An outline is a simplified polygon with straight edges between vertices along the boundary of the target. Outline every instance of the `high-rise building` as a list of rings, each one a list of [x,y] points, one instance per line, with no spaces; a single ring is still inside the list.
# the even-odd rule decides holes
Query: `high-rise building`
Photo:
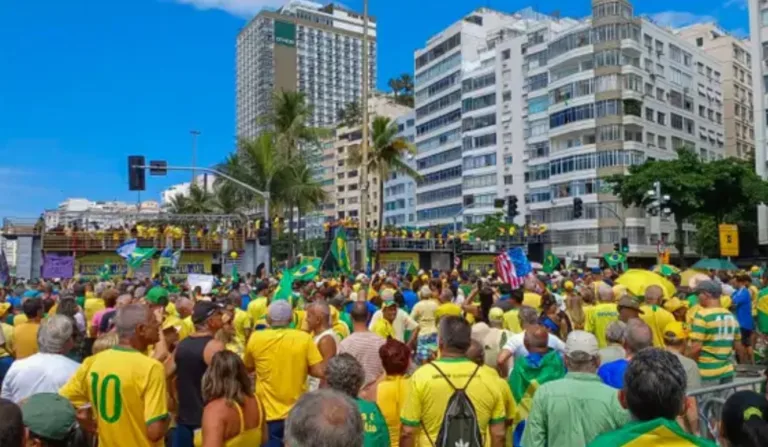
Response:
[[[361,219],[360,209],[361,189],[359,167],[352,164],[350,155],[354,152],[359,152],[362,139],[362,133],[361,126],[341,126],[335,130],[334,144],[325,146],[323,160],[325,187],[328,197],[324,211],[326,217],[330,219],[342,219],[346,218]],[[391,96],[383,95],[376,95],[369,99],[369,116],[372,123],[376,116],[386,117],[398,124],[398,118],[413,112],[411,108],[395,103]],[[368,176],[369,187],[368,223],[371,228],[377,228],[378,224],[380,203],[379,176],[373,173]],[[385,207],[390,199],[385,196]]]
[[[362,15],[335,4],[324,5],[302,0],[291,0],[276,11],[261,10],[240,32],[237,38],[236,109],[238,137],[255,137],[265,126],[265,118],[270,114],[274,92],[280,90],[304,92],[314,114],[308,124],[315,127],[329,127],[335,124],[338,111],[348,103],[360,101],[362,94],[362,50],[363,22]],[[369,16],[368,24],[369,46],[369,78],[371,87],[376,85],[376,19]]]
[[[752,63],[751,68],[753,81],[752,86],[755,107],[754,122],[755,144],[755,160],[756,172],[764,179],[768,178],[768,167],[766,161],[768,148],[766,144],[766,122],[768,118],[768,100],[765,96],[767,88],[768,62],[768,0],[748,0],[751,37],[750,47],[752,56]],[[761,204],[758,208],[758,240],[761,245],[768,244],[768,207]]]
[[[384,225],[401,227],[415,225],[416,182],[412,177],[399,173],[393,172],[384,183]],[[398,127],[398,135],[413,145],[415,138],[415,115],[413,109],[408,109],[408,112],[399,116],[395,120]],[[415,170],[417,169],[415,158],[409,155],[403,161],[410,167]]]
[[[417,163],[424,178],[417,188],[417,220],[419,225],[449,224],[460,213],[464,224],[479,222],[496,211],[492,199],[518,197],[519,224],[527,222],[548,225],[556,255],[593,256],[610,251],[623,236],[628,238],[633,256],[655,256],[659,239],[670,246],[674,241],[673,222],[650,217],[644,209],[623,207],[605,179],[649,160],[675,158],[677,148],[687,147],[705,160],[719,159],[726,155],[721,64],[701,48],[633,13],[632,5],[626,0],[593,0],[593,16],[583,21],[546,16],[527,10],[513,15],[479,9],[431,39],[424,50],[417,51],[415,80]],[[583,200],[583,217],[573,218],[574,198]],[[686,243],[695,228],[685,225]],[[467,196],[474,198],[474,205],[464,210]]]
[[[714,23],[702,23],[680,29],[675,32],[690,43],[701,49],[721,63],[722,74],[723,110],[723,120],[725,128],[725,143],[726,155],[746,159],[752,158],[754,151],[754,119],[751,66],[752,62],[751,50],[748,41],[744,41],[729,34]],[[713,109],[702,101],[698,105],[697,115],[706,119]],[[703,94],[707,95],[706,84],[696,86]],[[703,65],[696,68],[703,69]]]

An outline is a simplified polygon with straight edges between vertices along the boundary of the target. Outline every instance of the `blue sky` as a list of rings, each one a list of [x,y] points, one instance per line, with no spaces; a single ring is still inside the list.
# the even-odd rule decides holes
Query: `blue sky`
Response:
[[[139,154],[181,165],[191,162],[191,129],[200,129],[198,156],[199,164],[213,165],[234,148],[234,56],[236,32],[263,6],[279,6],[278,0],[5,0],[0,1],[0,217],[34,216],[68,197],[86,197],[93,200],[137,200],[137,194],[127,191],[126,155]],[[384,89],[389,78],[403,72],[413,72],[413,50],[422,46],[428,38],[473,9],[483,6],[510,12],[529,6],[543,13],[553,13],[552,3],[539,0],[370,0],[371,13],[377,17],[379,29],[379,86]],[[701,0],[694,2],[636,1],[636,12],[654,16],[657,22],[672,26],[715,20],[733,32],[746,36],[748,28],[746,0]],[[176,173],[164,178],[148,177],[148,189],[141,197],[159,199],[159,192],[169,185],[189,179],[189,174]],[[560,15],[578,17],[589,15],[590,0],[579,0],[560,7]],[[343,0],[346,6],[361,10],[362,0]]]

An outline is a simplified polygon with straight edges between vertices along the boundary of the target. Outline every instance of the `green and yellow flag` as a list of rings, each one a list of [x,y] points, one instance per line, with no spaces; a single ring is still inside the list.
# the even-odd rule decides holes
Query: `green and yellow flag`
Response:
[[[542,270],[546,273],[551,273],[556,270],[560,263],[560,259],[554,255],[551,251],[547,251],[544,258],[544,262],[542,264]]]
[[[301,281],[308,281],[314,279],[318,272],[320,268],[321,260],[320,258],[310,258],[309,260],[302,263],[294,268],[293,273],[293,279]]]
[[[531,408],[533,397],[537,389],[544,383],[563,378],[566,372],[563,361],[557,351],[552,350],[536,361],[530,356],[518,358],[514,363],[513,370],[509,377],[508,382],[516,403],[517,414],[514,421],[519,422],[526,419]]]
[[[759,331],[764,334],[768,334],[768,288],[764,288],[759,292],[757,302],[757,323]]]
[[[613,268],[617,266],[623,265],[627,259],[626,254],[619,252],[612,252],[604,255],[604,260],[609,266]]]
[[[335,236],[331,246],[331,253],[336,260],[339,268],[343,273],[349,273],[351,270],[351,264],[347,247],[347,234],[345,228],[341,226],[337,228]]]
[[[716,447],[715,443],[686,433],[675,421],[662,418],[646,421],[633,421],[629,422],[619,429],[599,435],[595,440],[588,444],[589,447],[646,447],[665,446],[688,447]]]

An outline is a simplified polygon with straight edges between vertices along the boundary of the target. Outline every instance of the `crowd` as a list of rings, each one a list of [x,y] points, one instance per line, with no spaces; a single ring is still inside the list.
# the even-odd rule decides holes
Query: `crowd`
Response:
[[[204,447],[279,446],[303,447],[556,446],[729,446],[752,447],[768,445],[768,402],[764,391],[728,391],[719,419],[702,428],[693,390],[734,382],[736,363],[761,363],[766,332],[755,315],[761,299],[768,299],[768,275],[712,272],[685,285],[673,274],[674,293],[652,284],[638,297],[616,282],[617,273],[610,269],[531,274],[518,289],[501,282],[494,272],[423,272],[412,274],[382,271],[371,275],[320,275],[312,281],[295,281],[287,294],[277,277],[220,278],[211,292],[162,278],[12,282],[0,292],[0,446]]]

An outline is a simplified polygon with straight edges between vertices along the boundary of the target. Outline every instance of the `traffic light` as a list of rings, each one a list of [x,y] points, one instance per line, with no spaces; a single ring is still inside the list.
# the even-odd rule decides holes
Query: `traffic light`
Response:
[[[258,241],[260,245],[265,246],[271,245],[271,224],[265,224],[263,228],[258,229]]]
[[[621,240],[621,252],[625,254],[629,253],[629,245],[628,238],[626,237],[622,237]]]
[[[583,215],[583,202],[581,198],[577,197],[573,199],[573,215],[574,219],[581,218]]]
[[[510,196],[508,199],[508,207],[507,216],[509,219],[513,219],[519,214],[518,211],[518,200],[517,196]]]
[[[142,156],[128,156],[129,191],[145,191],[145,171],[144,167],[145,163],[145,158]]]

